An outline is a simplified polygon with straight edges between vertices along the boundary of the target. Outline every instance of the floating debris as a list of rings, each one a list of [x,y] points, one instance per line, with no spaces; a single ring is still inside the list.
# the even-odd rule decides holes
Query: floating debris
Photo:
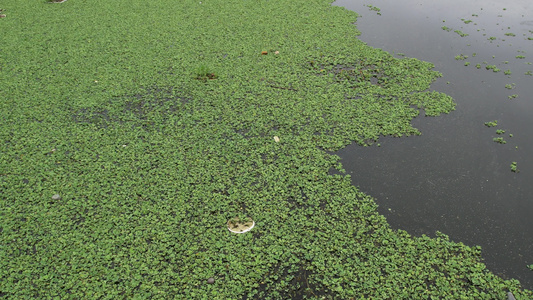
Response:
[[[255,226],[255,222],[250,218],[243,218],[242,220],[238,217],[234,217],[228,221],[227,226],[230,231],[234,233],[244,233],[249,231]]]

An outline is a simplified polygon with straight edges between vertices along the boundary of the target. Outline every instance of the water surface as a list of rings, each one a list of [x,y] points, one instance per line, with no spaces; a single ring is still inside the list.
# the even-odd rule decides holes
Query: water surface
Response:
[[[389,0],[375,1],[339,0],[333,4],[356,11],[360,16],[356,25],[362,33],[360,38],[371,46],[383,49],[400,57],[398,53],[432,62],[443,75],[431,88],[451,95],[457,103],[457,110],[448,115],[435,118],[419,116],[411,123],[422,132],[422,136],[403,138],[382,137],[379,142],[381,147],[361,147],[354,144],[339,151],[343,165],[352,178],[353,184],[374,197],[393,228],[402,228],[415,235],[433,235],[437,230],[449,235],[453,241],[482,246],[485,262],[491,271],[505,278],[516,278],[528,289],[533,289],[533,272],[526,267],[533,263],[533,141],[533,77],[524,74],[533,69],[533,41],[527,38],[533,38],[533,4],[529,1],[445,1],[419,0],[395,1]],[[509,165],[517,161],[519,173],[512,173]],[[498,120],[498,126],[489,128],[483,123]],[[507,144],[498,144],[492,140],[496,137],[503,137]],[[490,64],[502,70],[498,73],[485,68]],[[456,60],[455,56],[469,56],[464,60]],[[381,11],[371,10],[367,5],[378,7]],[[503,135],[496,134],[497,129],[506,130]],[[462,38],[455,30],[469,35]],[[450,31],[442,30],[443,26],[449,27]],[[507,83],[514,89],[504,88]],[[503,74],[510,69],[511,75]],[[526,58],[516,58],[517,54]]]

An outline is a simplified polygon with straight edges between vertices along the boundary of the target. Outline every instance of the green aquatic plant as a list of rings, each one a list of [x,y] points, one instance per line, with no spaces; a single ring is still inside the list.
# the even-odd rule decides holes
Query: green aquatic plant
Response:
[[[378,12],[377,13],[377,15],[381,15],[381,12],[380,14],[381,9],[375,6],[371,5],[366,5],[369,9],[369,10]]]
[[[506,33],[503,35],[514,37],[517,35],[513,33]]]
[[[533,76],[533,72],[531,71],[526,71],[524,74],[524,75]]]
[[[37,2],[18,6],[16,22],[2,22],[0,87],[2,92],[0,138],[3,146],[0,161],[0,210],[2,231],[0,235],[0,298],[16,299],[296,299],[299,283],[309,292],[300,298],[350,299],[360,297],[378,299],[503,299],[509,290],[524,300],[533,296],[516,281],[499,278],[484,265],[480,248],[467,246],[436,232],[435,237],[417,236],[391,228],[372,197],[353,185],[334,152],[354,142],[360,146],[378,144],[383,137],[421,135],[411,122],[423,110],[428,117],[451,112],[456,108],[451,96],[431,90],[430,84],[441,76],[431,63],[412,58],[397,58],[383,50],[372,48],[357,38],[357,15],[326,0],[260,1],[224,0],[190,1],[160,0],[156,1],[130,0],[126,1],[99,1],[97,6],[71,3],[58,7]],[[235,217],[251,217],[256,226],[244,235],[230,232],[239,222],[227,222]],[[48,26],[34,26],[39,20]],[[336,168],[341,175],[328,173]]]
[[[463,33],[463,32],[459,30],[457,30],[453,31],[462,37],[465,37],[469,35],[470,34]]]
[[[517,169],[517,162],[512,162],[510,166],[511,170],[511,171],[516,173],[520,171]]]
[[[218,78],[217,77],[216,73],[208,68],[205,64],[202,64],[198,66],[195,71],[195,79],[204,81],[214,79]]]
[[[517,86],[513,83],[511,84],[506,84],[505,87],[507,89],[513,89]]]
[[[493,127],[497,126],[497,122],[499,121],[495,120],[492,120],[494,121],[485,122],[484,125],[488,127]]]
[[[512,74],[511,70],[507,70],[503,72],[505,73],[503,74],[507,75],[511,75]]]
[[[446,31],[450,32],[452,29],[446,26],[443,26],[440,28]]]
[[[525,56],[521,55],[517,55],[516,58],[519,59],[525,59]]]
[[[487,65],[484,67],[488,70],[491,70],[496,73],[497,72],[502,71],[495,65]]]
[[[496,137],[498,138],[493,138],[493,141],[500,144],[506,144],[506,141],[501,137]]]
[[[500,134],[498,135],[505,133],[505,130],[498,129],[497,131],[496,129],[496,134]]]
[[[461,54],[454,57],[456,58],[454,59],[459,60],[464,60],[468,58],[468,56],[466,55]]]
[[[509,95],[508,98],[511,99],[517,98],[519,96],[516,94],[512,94],[514,95]]]

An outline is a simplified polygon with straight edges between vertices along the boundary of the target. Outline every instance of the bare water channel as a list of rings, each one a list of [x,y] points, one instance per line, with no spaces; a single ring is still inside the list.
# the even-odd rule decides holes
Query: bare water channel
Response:
[[[443,92],[453,97],[457,104],[456,111],[436,118],[419,116],[411,123],[422,132],[421,136],[400,138],[382,137],[379,142],[381,146],[364,147],[352,145],[337,152],[354,185],[375,198],[381,211],[393,228],[404,229],[412,234],[433,236],[437,230],[449,235],[452,240],[482,247],[485,263],[491,271],[507,279],[512,278],[519,279],[524,288],[533,289],[533,271],[526,266],[533,265],[533,76],[527,74],[533,70],[533,3],[529,0],[449,0],[445,1],[427,0],[338,0],[333,4],[355,11],[360,15],[356,25],[362,34],[359,38],[371,46],[383,49],[400,57],[399,53],[434,63],[435,69],[444,75],[432,85],[432,89]],[[484,122],[498,120],[496,127],[486,127]],[[510,164],[517,161],[518,173],[511,172]],[[507,144],[500,144],[492,140],[501,136]],[[498,72],[485,68],[492,65],[502,70]],[[461,54],[469,57],[463,60],[455,60]],[[497,129],[506,131],[500,135],[496,134]],[[443,30],[443,25],[452,30]],[[504,74],[509,69],[511,74]]]

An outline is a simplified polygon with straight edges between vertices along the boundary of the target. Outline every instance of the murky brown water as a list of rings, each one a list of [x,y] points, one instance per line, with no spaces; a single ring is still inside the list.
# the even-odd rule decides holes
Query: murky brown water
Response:
[[[517,278],[527,289],[533,289],[533,272],[526,267],[533,264],[533,77],[524,74],[533,70],[533,57],[533,35],[533,2],[518,0],[503,1],[451,0],[447,1],[419,0],[396,1],[392,0],[339,0],[333,5],[342,6],[360,13],[357,26],[362,33],[360,38],[371,46],[432,62],[444,76],[432,85],[433,89],[452,95],[457,103],[457,110],[449,115],[433,118],[418,117],[413,122],[414,127],[422,131],[422,136],[403,138],[380,138],[381,147],[361,147],[353,145],[339,151],[344,167],[351,176],[353,184],[374,197],[380,206],[380,212],[385,215],[393,227],[404,229],[415,235],[434,235],[435,231],[440,231],[465,244],[482,246],[485,262],[491,271],[505,278]],[[483,123],[498,119],[498,127],[487,128]],[[511,173],[510,164],[517,161],[519,173]],[[507,144],[500,144],[493,142],[493,137],[503,137]],[[486,65],[493,65],[502,70],[497,73],[486,69]],[[371,5],[380,8],[381,16],[364,5]],[[469,57],[465,60],[457,60],[453,57],[463,54]],[[470,34],[462,38],[455,30]],[[497,135],[496,129],[505,130],[505,134]],[[442,30],[441,26],[447,26],[451,31]],[[504,75],[505,70],[511,70],[511,75]],[[514,89],[504,88],[509,83]],[[509,99],[515,93],[518,97]],[[481,68],[474,67],[479,63]]]

